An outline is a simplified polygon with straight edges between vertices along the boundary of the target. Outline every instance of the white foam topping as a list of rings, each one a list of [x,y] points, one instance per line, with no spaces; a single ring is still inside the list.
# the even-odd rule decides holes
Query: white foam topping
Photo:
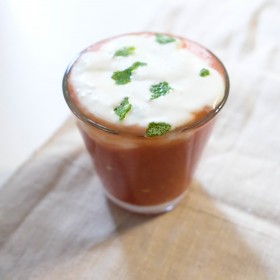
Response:
[[[201,110],[206,106],[215,108],[224,96],[225,84],[222,76],[202,59],[191,52],[186,48],[182,48],[182,42],[177,38],[175,42],[160,45],[155,39],[155,35],[127,35],[110,40],[103,44],[96,50],[84,52],[74,64],[70,73],[69,80],[79,101],[88,112],[113,124],[130,125],[135,125],[146,127],[152,122],[164,122],[169,124],[174,128],[191,121],[194,112]],[[137,61],[147,63],[147,65],[139,67],[131,74],[131,82],[119,86],[112,77],[114,72],[125,70]],[[168,94],[151,100],[150,86],[166,81],[172,89]],[[119,120],[119,117],[114,110],[122,101],[127,96],[132,107],[123,120]],[[135,46],[133,55],[114,57],[115,52],[121,48]],[[210,70],[210,75],[201,78],[200,71],[204,68]]]

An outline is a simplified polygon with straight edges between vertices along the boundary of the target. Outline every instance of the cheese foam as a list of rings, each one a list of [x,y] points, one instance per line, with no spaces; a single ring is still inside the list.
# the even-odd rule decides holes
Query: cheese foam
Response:
[[[225,90],[225,82],[222,75],[215,69],[209,66],[209,62],[189,50],[183,39],[175,37],[176,41],[165,44],[158,43],[154,34],[144,34],[126,35],[105,41],[97,47],[90,48],[82,53],[72,66],[68,80],[78,101],[87,112],[98,118],[110,123],[123,126],[139,126],[145,128],[152,122],[164,122],[170,124],[173,129],[192,121],[195,112],[202,110],[206,107],[216,108],[223,98]],[[116,84],[112,78],[113,72],[122,71],[128,68],[137,61],[148,64],[135,69],[131,76],[131,82],[123,85]],[[150,86],[166,81],[172,89],[168,94],[151,100]],[[132,108],[121,122],[114,110],[122,101],[127,96]],[[134,47],[135,50],[132,55],[114,57],[115,52],[125,47]],[[210,75],[201,78],[200,73],[203,68],[210,70]]]

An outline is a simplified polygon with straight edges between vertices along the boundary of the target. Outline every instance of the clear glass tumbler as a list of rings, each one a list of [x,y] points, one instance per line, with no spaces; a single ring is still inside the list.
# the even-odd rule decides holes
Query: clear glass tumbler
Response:
[[[105,193],[109,200],[121,207],[130,211],[145,214],[155,214],[172,210],[186,194],[202,152],[211,132],[216,118],[226,101],[229,93],[229,79],[225,68],[219,59],[212,53],[203,47],[191,41],[185,39],[197,53],[203,53],[204,57],[210,57],[214,66],[223,77],[225,85],[224,95],[219,104],[206,113],[198,114],[192,123],[171,131],[161,137],[148,137],[127,131],[116,131],[97,122],[78,106],[68,84],[68,76],[75,61],[68,66],[63,79],[63,91],[66,102],[76,117],[78,127],[82,135],[87,149],[97,172],[103,184]]]

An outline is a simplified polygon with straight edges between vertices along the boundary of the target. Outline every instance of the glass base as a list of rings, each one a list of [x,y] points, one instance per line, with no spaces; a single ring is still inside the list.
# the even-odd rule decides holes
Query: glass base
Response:
[[[169,201],[165,203],[152,206],[139,206],[124,202],[114,197],[106,191],[105,192],[106,195],[109,200],[118,206],[128,211],[140,214],[158,214],[170,211],[184,198],[188,191],[187,189],[186,191],[179,196],[173,200]]]

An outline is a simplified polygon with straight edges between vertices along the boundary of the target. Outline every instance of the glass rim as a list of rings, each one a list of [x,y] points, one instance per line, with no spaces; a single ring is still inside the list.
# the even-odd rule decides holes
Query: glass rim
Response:
[[[72,68],[75,63],[84,52],[89,48],[115,38],[128,35],[152,34],[156,34],[159,32],[135,32],[133,33],[128,33],[122,34],[105,39],[92,44],[77,54],[68,65],[64,74],[62,83],[62,87],[64,98],[68,106],[74,115],[79,119],[87,124],[105,132],[112,134],[119,135],[125,134],[145,137],[145,135],[129,131],[125,126],[123,130],[114,130],[103,125],[88,118],[86,114],[76,105],[68,90],[68,85],[67,80]],[[224,94],[222,99],[215,108],[207,112],[205,116],[198,120],[189,124],[182,125],[171,130],[167,133],[161,136],[155,137],[147,137],[148,138],[163,138],[168,135],[172,133],[184,132],[193,130],[202,126],[207,123],[215,117],[221,110],[224,106],[227,100],[229,95],[230,83],[228,74],[226,69],[224,65],[220,59],[211,51],[200,44],[196,42],[186,38],[172,34],[166,33],[159,33],[162,34],[167,35],[182,39],[186,41],[194,44],[198,46],[208,52],[218,63],[222,69],[222,75],[225,85]]]

